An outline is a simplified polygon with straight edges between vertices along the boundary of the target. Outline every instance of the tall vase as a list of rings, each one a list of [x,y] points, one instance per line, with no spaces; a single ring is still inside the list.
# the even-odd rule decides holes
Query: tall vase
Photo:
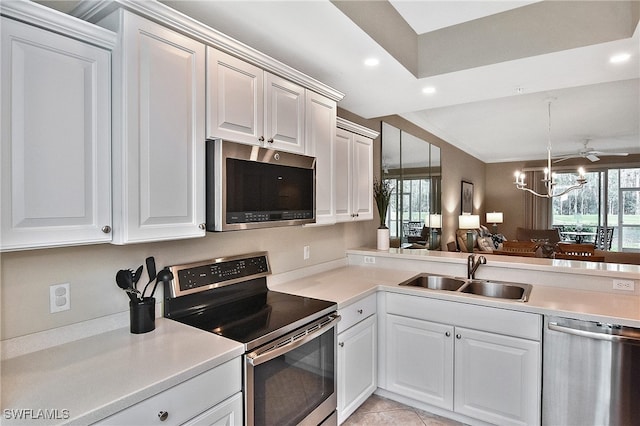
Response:
[[[378,228],[377,231],[377,250],[389,250],[390,236],[390,230],[386,227],[382,228]]]

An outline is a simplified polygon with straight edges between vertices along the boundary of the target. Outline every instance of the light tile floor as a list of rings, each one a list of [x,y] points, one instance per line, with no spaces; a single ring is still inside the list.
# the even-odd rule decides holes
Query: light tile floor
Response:
[[[432,414],[428,412],[404,405],[395,401],[375,395],[372,395],[341,425],[346,426],[375,426],[390,425],[413,426],[462,426],[462,423]]]

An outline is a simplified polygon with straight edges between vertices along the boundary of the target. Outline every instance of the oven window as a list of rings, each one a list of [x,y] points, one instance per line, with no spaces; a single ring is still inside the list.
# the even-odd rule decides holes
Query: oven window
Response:
[[[269,361],[254,367],[254,416],[255,425],[293,425],[298,423],[334,393],[335,387],[334,379],[335,375],[335,328],[333,332],[326,332],[307,343]]]

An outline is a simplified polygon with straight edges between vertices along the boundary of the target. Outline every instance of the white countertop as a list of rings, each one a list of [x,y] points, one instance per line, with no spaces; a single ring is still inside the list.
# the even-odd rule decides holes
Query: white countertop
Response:
[[[305,296],[335,301],[341,308],[379,290],[390,291],[464,303],[549,315],[567,316],[579,319],[610,322],[633,327],[640,327],[640,297],[636,295],[616,294],[539,285],[535,283],[527,303],[476,296],[448,291],[437,291],[420,288],[399,286],[398,284],[416,275],[416,271],[366,266],[347,266],[341,268],[286,282],[271,286],[272,289]]]
[[[157,318],[155,330],[144,334],[131,334],[128,327],[112,331],[2,361],[2,424],[53,424],[57,423],[88,424],[99,420],[243,354],[243,344],[163,318]],[[14,421],[7,419],[5,409],[17,409],[34,410],[33,417],[39,409],[58,410],[60,419],[50,420]],[[68,410],[68,419],[64,419],[64,410]]]

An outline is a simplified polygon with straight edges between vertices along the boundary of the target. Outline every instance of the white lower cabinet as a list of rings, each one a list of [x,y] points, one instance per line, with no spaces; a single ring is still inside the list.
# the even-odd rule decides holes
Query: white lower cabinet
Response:
[[[242,367],[240,358],[236,358],[136,404],[98,422],[99,425],[180,425],[188,421],[187,425],[243,425],[242,380]]]
[[[376,294],[339,310],[342,319],[339,325],[337,360],[337,368],[338,424],[344,422],[375,390],[377,386],[377,318],[375,314],[376,304]]]
[[[381,346],[384,351],[384,377],[380,386],[390,392],[476,419],[499,425],[540,425],[541,383],[541,349],[540,336],[541,324],[539,315],[396,294],[386,293],[385,342]]]

